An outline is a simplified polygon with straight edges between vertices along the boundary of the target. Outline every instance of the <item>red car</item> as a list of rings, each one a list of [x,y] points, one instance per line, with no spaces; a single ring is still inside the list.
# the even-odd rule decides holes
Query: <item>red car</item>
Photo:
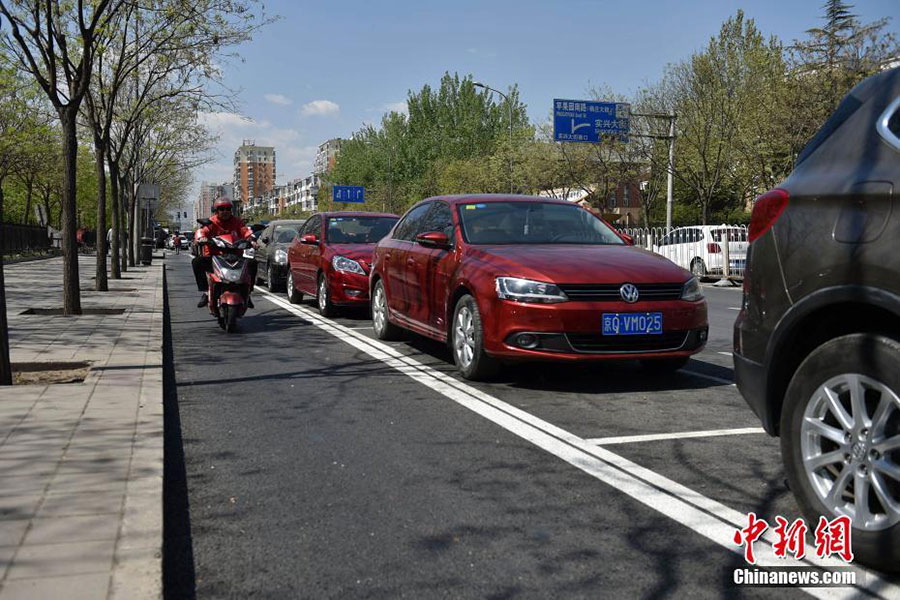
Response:
[[[697,281],[685,270],[662,257],[630,245],[630,241],[587,210],[566,201],[522,196],[469,196],[433,197],[414,206],[376,247],[370,277],[374,331],[380,339],[395,339],[403,328],[450,344],[460,374],[469,379],[483,379],[492,375],[501,360],[582,361],[640,359],[649,369],[677,370],[705,346],[708,333],[707,306]]]
[[[368,281],[372,254],[375,243],[387,234],[398,220],[398,215],[360,212],[317,213],[309,218],[300,230],[291,245],[287,257],[288,263],[286,289],[289,300],[293,303],[300,303],[304,294],[316,297],[319,310],[322,315],[328,317],[334,316],[340,306],[364,305],[369,302]]]

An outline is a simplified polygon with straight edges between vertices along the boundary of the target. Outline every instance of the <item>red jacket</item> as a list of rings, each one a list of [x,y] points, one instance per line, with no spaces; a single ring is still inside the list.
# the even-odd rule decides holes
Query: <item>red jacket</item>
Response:
[[[243,239],[251,239],[252,234],[252,230],[244,224],[240,218],[233,216],[228,221],[223,221],[219,219],[218,214],[211,216],[211,225],[202,227],[198,232],[198,237],[204,237],[210,240],[215,237],[225,234],[232,233]],[[219,254],[214,247],[207,246],[215,254]],[[207,255],[204,251],[204,255]]]

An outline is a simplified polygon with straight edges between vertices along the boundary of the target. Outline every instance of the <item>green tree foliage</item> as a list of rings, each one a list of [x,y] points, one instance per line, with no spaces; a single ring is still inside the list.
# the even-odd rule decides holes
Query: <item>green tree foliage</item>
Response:
[[[366,125],[343,143],[336,163],[319,192],[319,207],[329,206],[331,184],[365,186],[367,191],[366,209],[401,213],[411,204],[428,196],[440,193],[507,191],[509,187],[508,165],[510,153],[521,154],[523,146],[533,139],[533,130],[529,124],[524,106],[519,100],[518,90],[514,87],[507,92],[509,103],[487,91],[479,91],[473,84],[472,78],[446,73],[436,89],[426,84],[419,92],[410,92],[407,101],[408,115],[394,111],[383,116],[380,127]],[[512,107],[513,143],[509,142],[510,103]]]

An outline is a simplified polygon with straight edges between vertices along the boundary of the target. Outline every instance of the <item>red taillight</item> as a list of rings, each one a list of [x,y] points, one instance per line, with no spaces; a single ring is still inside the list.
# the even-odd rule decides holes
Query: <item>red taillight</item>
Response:
[[[707,249],[708,253],[714,254],[719,253],[721,252],[721,248],[719,244],[710,242],[711,243],[707,243]]]
[[[776,188],[764,194],[758,198],[754,204],[751,217],[748,234],[748,242],[752,243],[770,229],[788,206],[789,194],[785,189]]]

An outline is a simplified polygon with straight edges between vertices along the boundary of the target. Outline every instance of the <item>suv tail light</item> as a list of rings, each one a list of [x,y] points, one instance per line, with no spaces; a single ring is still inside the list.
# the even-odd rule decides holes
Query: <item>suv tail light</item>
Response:
[[[711,243],[707,243],[707,249],[708,253],[714,254],[719,253],[721,252],[721,248],[719,244],[710,242]]]
[[[748,242],[751,243],[760,237],[772,227],[784,211],[787,206],[789,198],[789,193],[785,189],[776,188],[764,194],[757,199],[753,206],[748,236]]]

